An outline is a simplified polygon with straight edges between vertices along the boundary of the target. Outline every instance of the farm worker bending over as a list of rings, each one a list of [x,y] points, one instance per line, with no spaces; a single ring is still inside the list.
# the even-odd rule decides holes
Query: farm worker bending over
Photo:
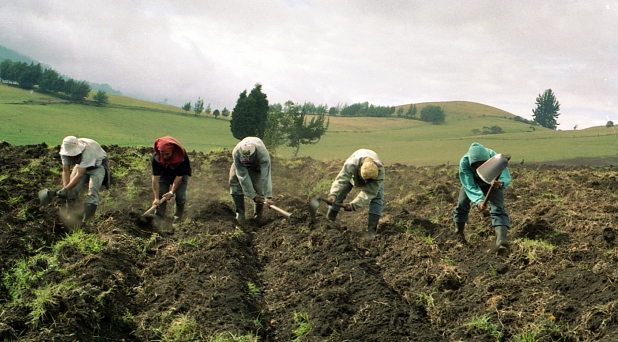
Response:
[[[459,168],[459,177],[462,185],[459,194],[458,202],[453,211],[454,219],[456,226],[456,234],[465,241],[464,234],[465,225],[468,220],[468,216],[472,203],[482,211],[487,210],[487,203],[484,203],[484,197],[490,188],[490,184],[484,182],[477,174],[476,169],[492,157],[496,155],[496,152],[481,145],[480,143],[473,142],[470,147],[467,154],[462,157]],[[508,168],[505,168],[497,179],[492,181],[493,187],[492,191],[488,199],[492,224],[495,229],[497,238],[496,243],[497,247],[504,246],[508,246],[507,234],[507,230],[510,225],[510,220],[507,212],[504,207],[504,199],[503,190],[507,188],[511,181],[511,177]]]
[[[328,199],[334,203],[342,203],[354,186],[361,189],[357,196],[349,203],[345,203],[344,211],[354,211],[363,207],[369,203],[368,226],[368,235],[373,238],[376,234],[376,230],[378,222],[383,210],[384,196],[384,186],[385,172],[384,167],[378,156],[374,151],[366,149],[359,149],[352,154],[344,163],[343,167],[332,184]],[[339,206],[330,206],[327,215],[327,219],[334,221],[339,211]]]
[[[57,192],[58,197],[66,199],[74,199],[79,191],[87,181],[88,183],[88,190],[84,204],[84,212],[82,224],[91,219],[95,214],[99,201],[99,191],[102,184],[109,188],[109,166],[106,153],[96,141],[86,138],[77,138],[74,136],[67,136],[63,140],[59,154],[62,160],[62,182],[63,188]],[[69,168],[74,165],[72,172]]]
[[[271,162],[269,153],[261,139],[254,137],[246,137],[237,144],[233,150],[233,163],[230,170],[229,177],[230,194],[232,195],[235,207],[236,218],[239,223],[245,221],[245,211],[244,194],[254,201],[254,219],[260,220],[263,212],[264,204],[273,205],[272,197]]]
[[[158,219],[157,225],[165,216],[167,201],[175,198],[174,224],[178,222],[182,219],[187,198],[186,194],[189,177],[191,176],[191,167],[189,158],[186,151],[176,139],[170,136],[165,136],[155,140],[153,148],[154,152],[151,159],[152,169],[152,176],[151,180],[154,197],[153,205],[157,205],[155,215]],[[166,201],[160,202],[164,197]]]

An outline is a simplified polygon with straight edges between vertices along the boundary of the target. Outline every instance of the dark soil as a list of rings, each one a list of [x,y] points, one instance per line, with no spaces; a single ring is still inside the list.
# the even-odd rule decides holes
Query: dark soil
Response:
[[[396,164],[387,166],[386,203],[375,240],[365,238],[367,211],[341,212],[336,223],[325,220],[326,204],[320,204],[318,222],[311,223],[307,204],[313,196],[326,193],[349,150],[337,161],[274,159],[273,177],[276,206],[293,213],[289,220],[274,210],[267,210],[263,221],[236,227],[227,182],[231,151],[207,154],[191,152],[194,174],[190,180],[186,219],[175,227],[168,220],[155,230],[150,215],[142,216],[152,201],[148,165],[149,149],[106,146],[114,176],[112,190],[102,190],[102,202],[93,223],[81,228],[105,242],[103,249],[95,252],[84,251],[69,243],[57,250],[57,264],[35,258],[76,230],[80,204],[68,206],[60,201],[41,207],[36,193],[43,188],[58,189],[60,184],[58,146],[12,146],[4,142],[0,146],[0,268],[4,281],[0,289],[0,340],[39,341],[105,341],[210,340],[217,336],[232,340],[297,341],[618,341],[618,251],[614,235],[618,218],[618,166],[560,166],[515,164],[510,167],[514,182],[504,195],[512,220],[510,249],[492,250],[495,238],[490,218],[478,212],[471,213],[464,244],[454,236],[451,213],[460,187],[455,166],[417,167]],[[65,279],[74,282],[70,290],[56,292],[44,305],[43,315],[34,320],[32,300],[40,289]],[[31,280],[18,302],[11,293],[11,276],[21,260],[39,276]],[[306,314],[312,328],[299,338],[298,318]]]

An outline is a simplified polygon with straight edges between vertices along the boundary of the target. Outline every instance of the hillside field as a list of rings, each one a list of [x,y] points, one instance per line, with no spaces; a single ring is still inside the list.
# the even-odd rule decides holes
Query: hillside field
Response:
[[[431,104],[442,106],[446,114],[446,124],[432,125],[421,121],[398,118],[353,118],[331,117],[329,129],[318,144],[301,146],[299,156],[322,160],[343,158],[359,148],[375,149],[384,162],[418,166],[452,165],[457,163],[472,142],[476,141],[499,152],[511,154],[514,161],[532,163],[548,162],[577,163],[586,158],[590,164],[618,164],[618,139],[614,128],[598,127],[575,131],[554,131],[513,120],[514,115],[493,107],[464,101],[416,104],[419,111],[425,106]],[[228,119],[201,116],[196,118],[192,112],[186,113],[180,108],[109,94],[110,104],[103,108],[90,105],[70,104],[48,95],[27,91],[0,83],[0,118],[4,122],[0,131],[0,139],[14,145],[38,144],[44,142],[51,146],[58,145],[66,135],[92,138],[103,144],[112,144],[122,146],[150,146],[155,139],[164,135],[171,135],[179,139],[186,149],[206,153],[232,147],[238,142],[231,134]],[[499,125],[505,134],[475,135],[472,130]],[[292,149],[281,145],[274,153],[282,157],[292,157]]]
[[[513,183],[505,192],[506,208],[511,215],[510,248],[493,251],[495,236],[489,218],[476,211],[471,212],[465,244],[454,236],[451,213],[459,190],[456,165],[414,167],[398,164],[386,165],[385,208],[375,240],[365,238],[368,211],[342,212],[334,223],[325,219],[326,205],[320,205],[317,222],[311,222],[307,205],[313,196],[326,193],[344,160],[317,161],[311,158],[274,158],[273,183],[275,205],[293,214],[289,219],[272,210],[266,210],[264,220],[237,227],[227,181],[232,151],[189,153],[195,171],[190,179],[186,219],[174,227],[169,220],[157,229],[152,224],[152,216],[143,214],[152,202],[149,165],[150,148],[104,146],[109,153],[113,177],[112,189],[102,191],[102,200],[93,222],[80,229],[74,225],[80,214],[82,195],[74,205],[59,201],[41,207],[36,194],[42,188],[59,189],[60,163],[58,148],[43,144],[15,146],[0,142],[0,341],[435,341],[582,342],[618,340],[618,252],[615,235],[618,212],[618,167],[510,165]]]

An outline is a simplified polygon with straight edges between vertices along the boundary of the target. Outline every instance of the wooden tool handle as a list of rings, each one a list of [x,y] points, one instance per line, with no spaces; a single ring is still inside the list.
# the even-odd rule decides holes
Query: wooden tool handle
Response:
[[[322,197],[319,197],[319,200],[326,202],[327,204],[341,208],[345,208],[346,206],[346,205],[342,203],[332,202],[326,198]]]
[[[143,215],[147,215],[148,214],[154,210],[161,204],[167,200],[167,197],[163,197],[159,202],[159,204],[158,205],[154,205],[149,208]]]
[[[268,205],[268,207],[282,214],[288,218],[292,215],[291,213],[284,210],[274,205]]]

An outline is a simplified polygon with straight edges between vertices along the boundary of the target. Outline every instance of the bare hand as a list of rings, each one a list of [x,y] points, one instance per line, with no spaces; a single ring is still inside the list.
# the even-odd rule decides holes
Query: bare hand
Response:
[[[486,203],[484,202],[480,202],[478,205],[478,209],[481,211],[483,211],[487,209],[488,207]]]
[[[264,204],[268,205],[266,206],[274,205],[274,201],[273,203],[272,199],[266,198],[264,200]]]
[[[330,196],[326,199],[332,204],[333,202],[334,204],[336,199],[335,196]]]
[[[263,204],[264,202],[264,200],[261,196],[257,195],[253,198],[253,201],[258,204]]]
[[[171,200],[174,196],[174,195],[170,190],[170,192],[163,194],[162,197],[166,198],[167,201]]]
[[[345,205],[344,203],[344,211],[348,211],[348,212],[353,210],[352,205],[350,203],[346,203]]]
[[[503,183],[501,181],[494,179],[496,180],[492,180],[491,185],[493,187],[497,189],[501,189],[503,187]]]

